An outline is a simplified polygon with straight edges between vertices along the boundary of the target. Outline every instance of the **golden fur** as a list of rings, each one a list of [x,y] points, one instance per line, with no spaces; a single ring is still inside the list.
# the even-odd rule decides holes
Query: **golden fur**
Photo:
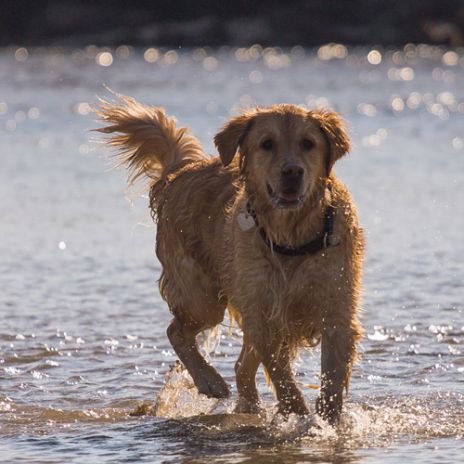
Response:
[[[198,333],[222,322],[226,307],[235,316],[244,331],[244,343],[236,368],[239,397],[236,410],[242,412],[258,412],[259,399],[255,383],[256,371],[262,362],[273,383],[279,402],[279,412],[304,414],[308,412],[291,370],[291,361],[298,347],[322,342],[321,391],[316,410],[333,424],[337,421],[341,410],[343,387],[347,388],[358,341],[362,332],[358,319],[363,248],[363,235],[358,223],[355,208],[347,190],[331,171],[333,164],[349,150],[349,140],[340,117],[332,111],[309,111],[293,105],[280,105],[249,111],[230,120],[214,138],[220,157],[207,157],[196,139],[184,128],[177,128],[161,109],[142,105],[125,96],[120,104],[102,103],[96,111],[106,126],[97,130],[112,135],[108,143],[118,149],[121,163],[128,166],[131,181],[143,176],[149,179],[151,208],[157,223],[157,255],[163,267],[159,288],[174,317],[168,329],[168,336],[177,354],[192,376],[200,392],[215,397],[229,396],[228,386],[217,372],[199,353],[195,338]],[[254,224],[243,226],[247,202],[252,206],[260,225],[275,244],[297,247],[323,234],[324,213],[329,203],[335,208],[334,235],[340,243],[307,256],[284,256],[276,253],[266,245]],[[286,188],[285,166],[298,172],[298,182]]]

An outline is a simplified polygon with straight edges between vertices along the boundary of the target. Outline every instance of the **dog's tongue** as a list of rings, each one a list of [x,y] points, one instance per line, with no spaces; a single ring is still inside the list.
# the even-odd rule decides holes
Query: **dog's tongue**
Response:
[[[299,199],[299,194],[298,192],[288,191],[282,191],[281,194],[281,198],[286,201],[290,202],[295,201]]]

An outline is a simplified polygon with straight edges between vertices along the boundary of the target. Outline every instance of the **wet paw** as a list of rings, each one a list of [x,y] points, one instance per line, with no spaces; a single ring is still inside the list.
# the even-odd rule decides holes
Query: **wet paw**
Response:
[[[342,407],[342,401],[337,400],[337,395],[334,395],[327,398],[321,397],[320,395],[316,401],[316,410],[319,415],[332,426],[334,426],[338,424],[341,411]]]
[[[290,414],[303,415],[308,415],[309,411],[303,401],[296,401],[287,403],[279,402],[278,409],[277,413],[287,419]]]
[[[220,375],[212,366],[205,366],[194,379],[195,385],[197,386],[199,393],[206,395],[206,396],[221,399],[228,398],[230,395],[230,391],[228,386],[224,379]]]
[[[235,413],[252,414],[262,414],[264,413],[264,409],[260,407],[258,402],[250,401],[249,401],[244,398],[239,398],[235,407],[234,410]]]

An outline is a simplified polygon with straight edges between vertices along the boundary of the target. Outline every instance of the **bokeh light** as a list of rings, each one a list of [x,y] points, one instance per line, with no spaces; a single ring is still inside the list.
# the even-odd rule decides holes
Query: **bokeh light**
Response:
[[[380,64],[382,60],[382,56],[380,52],[377,50],[372,50],[368,53],[367,58],[368,62],[371,64],[376,65]]]
[[[108,51],[103,51],[105,52],[100,52],[96,55],[95,60],[97,64],[104,67],[108,67],[112,65],[113,61],[113,57],[111,53]]]
[[[27,60],[29,56],[29,53],[27,49],[23,47],[17,48],[14,55],[16,60],[20,62],[23,62]]]
[[[149,63],[155,63],[159,58],[159,53],[157,49],[155,48],[149,48],[145,50],[144,55],[144,60]]]

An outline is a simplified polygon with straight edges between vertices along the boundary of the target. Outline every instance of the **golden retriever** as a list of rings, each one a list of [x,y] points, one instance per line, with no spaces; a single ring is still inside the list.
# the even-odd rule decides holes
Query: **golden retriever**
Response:
[[[260,409],[255,377],[261,362],[275,387],[279,414],[308,414],[308,408],[294,378],[291,362],[299,347],[321,344],[321,390],[316,405],[317,412],[331,424],[337,423],[342,407],[343,389],[347,388],[362,329],[358,319],[363,251],[363,231],[359,228],[355,208],[346,187],[334,176],[331,166],[350,149],[350,142],[339,114],[328,110],[309,111],[301,107],[285,104],[251,110],[231,119],[214,138],[220,157],[207,157],[198,141],[159,108],[142,105],[127,96],[118,103],[101,102],[96,111],[105,126],[97,130],[112,135],[106,142],[118,149],[120,162],[128,167],[130,182],[144,176],[149,180],[151,212],[157,223],[156,253],[163,268],[159,283],[160,291],[174,317],[166,332],[175,351],[191,375],[199,391],[208,396],[222,398],[229,396],[228,384],[200,353],[196,341],[197,334],[222,322],[226,307],[243,329],[243,346],[235,368],[238,394],[236,412],[255,413]]]

